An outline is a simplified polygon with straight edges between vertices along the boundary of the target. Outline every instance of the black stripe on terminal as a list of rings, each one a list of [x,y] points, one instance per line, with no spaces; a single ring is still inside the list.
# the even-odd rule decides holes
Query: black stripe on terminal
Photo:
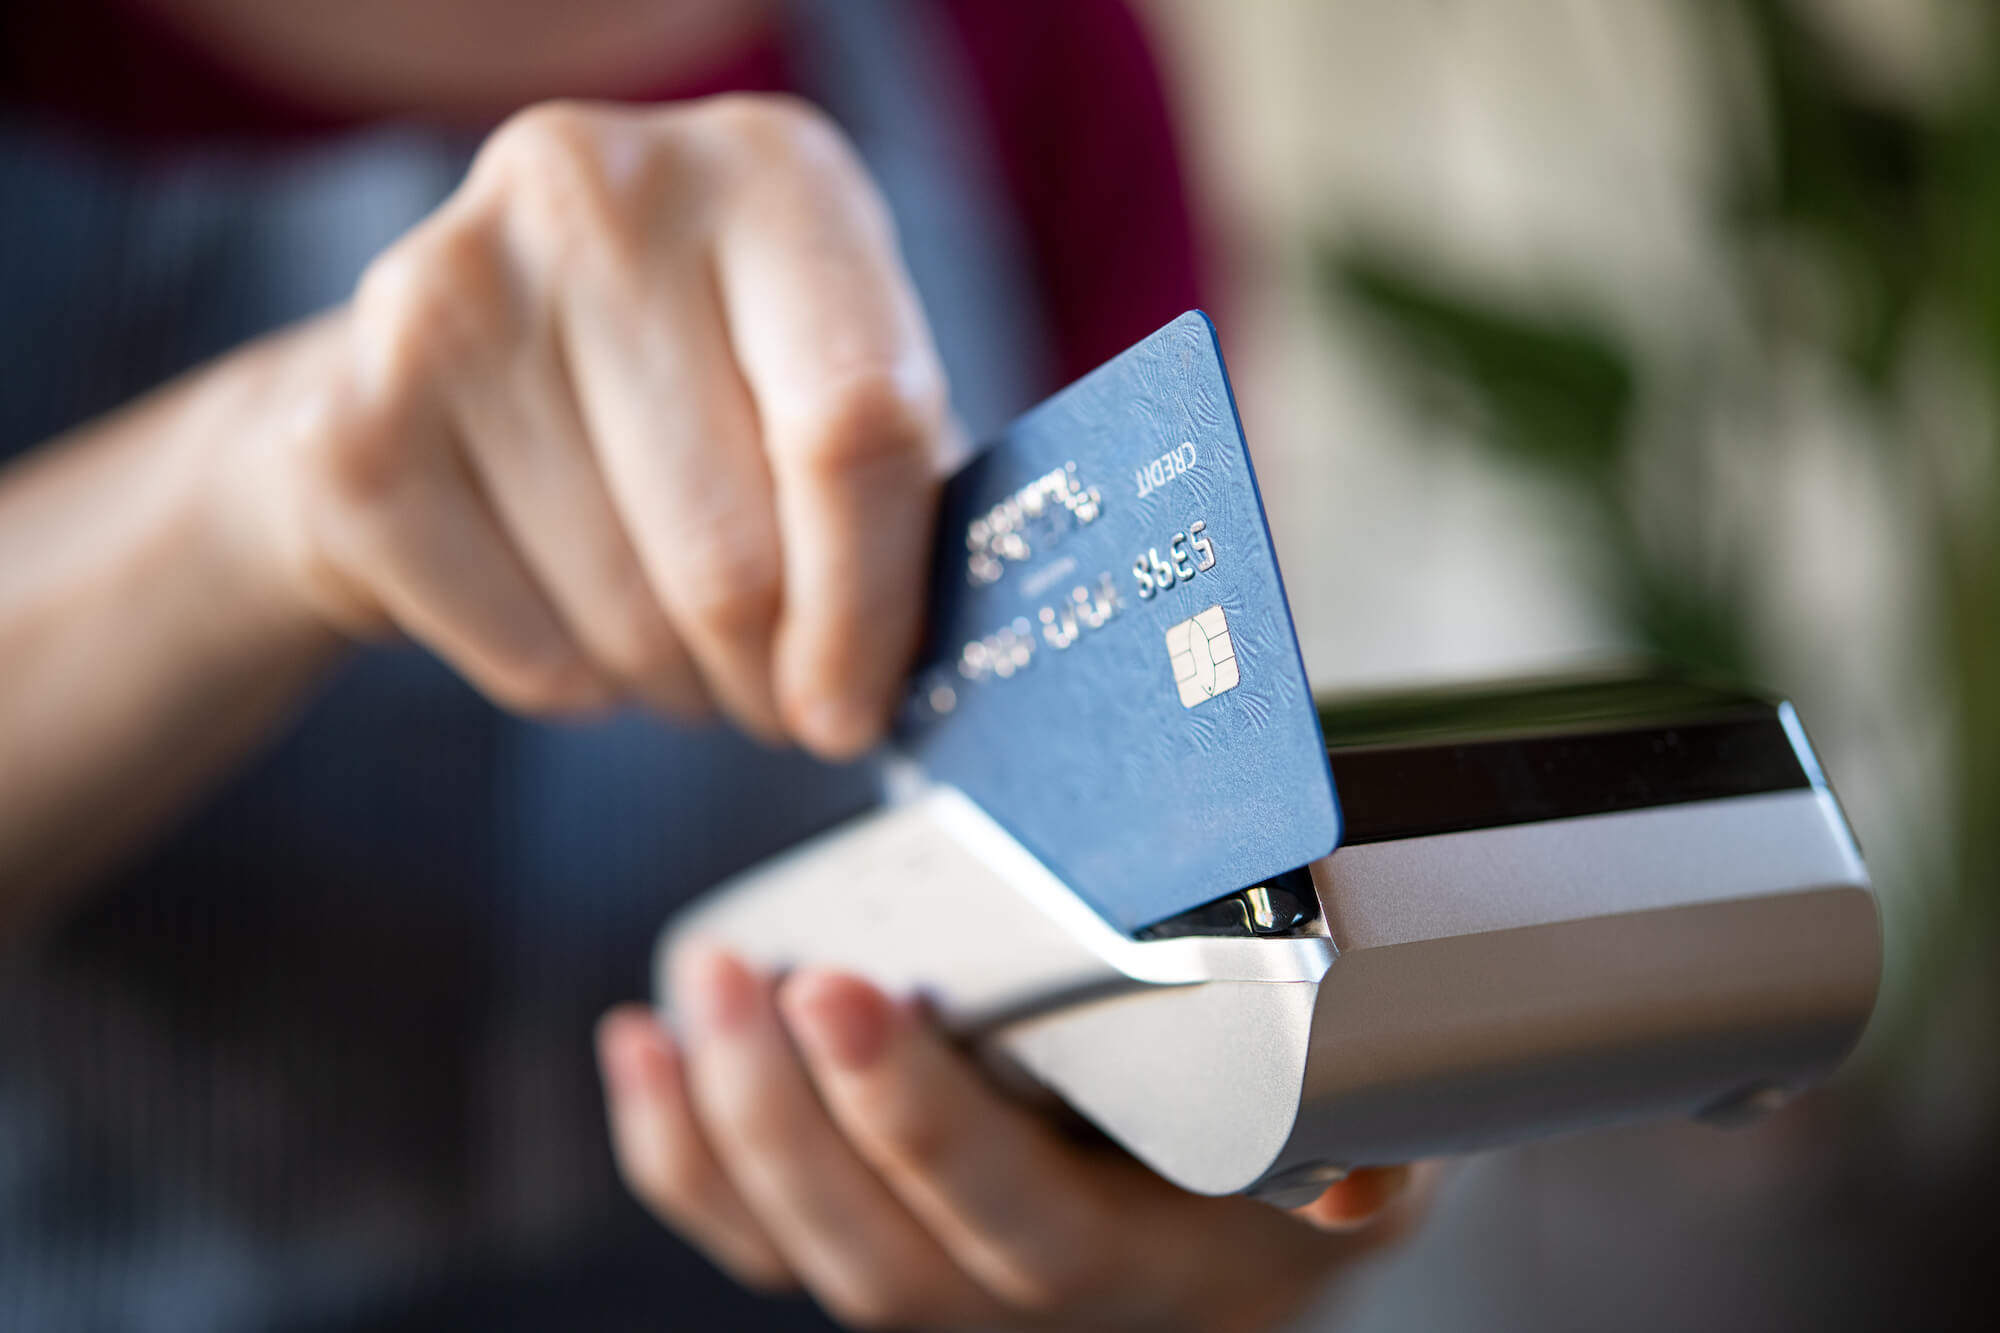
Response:
[[[1812,782],[1776,716],[1647,726],[1639,729],[1530,735],[1428,744],[1391,744],[1329,749],[1343,819],[1342,846],[1810,787]]]

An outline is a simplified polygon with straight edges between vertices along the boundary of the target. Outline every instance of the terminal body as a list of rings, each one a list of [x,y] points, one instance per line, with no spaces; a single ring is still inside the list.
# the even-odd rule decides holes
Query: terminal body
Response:
[[[661,995],[674,938],[695,931],[765,966],[830,964],[930,998],[942,1022],[1002,1069],[1028,1076],[1164,1176],[1190,1190],[1304,1202],[1351,1168],[1470,1150],[1639,1117],[1692,1116],[1725,1121],[1767,1110],[1834,1069],[1855,1042],[1872,1009],[1882,957],[1877,911],[1854,838],[1789,705],[1677,681],[1640,678],[1522,684],[1323,702],[1320,711],[1343,813],[1342,846],[1266,886],[1220,886],[1208,907],[1129,935],[1106,923],[973,802],[950,786],[914,782],[895,799],[727,882],[670,924],[660,943]]]

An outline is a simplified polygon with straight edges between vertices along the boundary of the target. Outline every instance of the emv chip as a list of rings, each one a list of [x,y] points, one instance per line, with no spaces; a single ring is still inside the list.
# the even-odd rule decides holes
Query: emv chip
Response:
[[[1237,686],[1240,678],[1223,608],[1214,604],[1195,616],[1170,626],[1165,635],[1182,706],[1190,709]]]

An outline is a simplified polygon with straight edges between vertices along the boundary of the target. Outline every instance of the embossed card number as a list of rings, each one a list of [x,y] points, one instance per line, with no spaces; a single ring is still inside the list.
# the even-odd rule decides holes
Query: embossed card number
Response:
[[[1010,679],[1031,666],[1040,642],[1058,651],[1071,647],[1085,634],[1102,628],[1117,616],[1124,603],[1112,575],[1106,570],[1091,583],[1076,583],[1064,597],[1040,607],[1032,618],[1019,615],[1006,624],[964,644],[957,657],[956,673],[965,682]],[[1156,546],[1136,557],[1131,568],[1140,601],[1148,600],[1217,566],[1218,558],[1204,519],[1171,536],[1164,557]],[[1016,512],[1004,528],[988,515],[974,522],[966,540],[973,556],[967,572],[976,583],[995,582],[1005,571],[1003,564],[990,579],[983,576],[982,558],[1016,560],[1013,549],[1028,550]],[[949,711],[959,700],[955,689],[942,689],[934,674],[914,687],[913,705],[929,712]],[[1038,489],[1055,477],[1067,479],[1071,494],[1088,496],[1090,521],[1102,511],[1096,490],[1085,491],[1076,483],[1074,463],[1036,483]],[[996,529],[1004,534],[1006,541],[992,540]]]
[[[1197,574],[1211,569],[1218,563],[1212,543],[1205,535],[1206,521],[1196,521],[1184,532],[1175,532],[1168,545],[1169,559],[1163,560],[1156,546],[1134,560],[1133,569],[1139,597],[1144,600],[1170,588],[1177,582],[1187,582]]]

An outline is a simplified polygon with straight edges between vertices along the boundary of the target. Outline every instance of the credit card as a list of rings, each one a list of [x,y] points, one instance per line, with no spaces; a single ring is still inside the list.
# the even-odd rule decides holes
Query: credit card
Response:
[[[1112,924],[1128,933],[1318,859],[1337,845],[1341,826],[1329,764],[1249,457],[1213,328],[1205,315],[1192,311],[1022,416],[946,484],[923,650],[897,725],[897,742],[933,777],[962,789]]]

